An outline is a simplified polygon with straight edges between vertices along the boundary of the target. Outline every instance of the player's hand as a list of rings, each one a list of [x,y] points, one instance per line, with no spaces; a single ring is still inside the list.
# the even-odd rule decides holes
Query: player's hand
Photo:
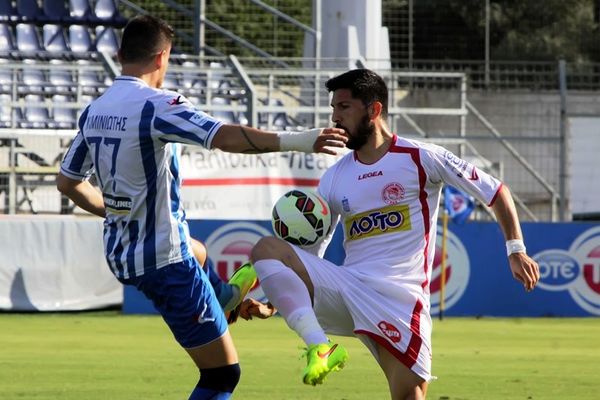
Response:
[[[525,290],[529,291],[533,290],[540,278],[539,266],[534,260],[525,253],[514,253],[509,256],[510,267],[514,278],[523,283]]]
[[[335,148],[345,148],[345,145],[348,139],[346,134],[344,130],[339,128],[323,128],[320,132],[315,141],[313,147],[314,152],[335,155],[339,154],[338,153]]]
[[[241,303],[239,307],[239,316],[245,320],[250,320],[254,317],[261,319],[265,319],[271,317],[276,311],[275,307],[270,303],[263,303],[251,298],[248,298]]]

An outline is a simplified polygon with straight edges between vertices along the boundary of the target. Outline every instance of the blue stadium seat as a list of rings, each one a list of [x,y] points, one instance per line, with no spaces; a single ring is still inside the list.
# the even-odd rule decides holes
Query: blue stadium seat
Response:
[[[42,49],[38,35],[38,33],[35,25],[27,23],[19,23],[16,27],[16,41],[17,49],[25,56],[32,56],[37,57]]]
[[[17,13],[12,3],[12,0],[0,0],[0,21],[17,21],[19,18]]]
[[[199,64],[193,61],[187,60],[181,64],[184,69],[181,76],[181,87],[185,93],[194,96],[200,96],[205,93],[206,83],[206,79],[201,77],[199,74],[200,69]]]
[[[25,106],[24,104],[23,111],[24,121],[20,123],[22,128],[38,129],[47,128],[50,117],[48,109],[45,105],[43,97],[35,94],[29,94],[24,96]]]
[[[12,119],[12,105],[11,107],[12,98],[10,94],[0,94],[0,128],[7,128],[11,127]]]
[[[101,91],[104,85],[98,73],[89,68],[95,64],[87,60],[82,59],[77,61],[77,63],[80,67],[76,78],[76,82],[82,87],[82,93],[85,95],[97,96]]]
[[[180,83],[177,76],[174,72],[168,71],[165,75],[162,87],[166,89],[173,90],[177,91],[180,87]]]
[[[100,24],[101,20],[97,18],[92,9],[89,0],[69,0],[70,17],[80,23],[90,25],[95,25]]]
[[[97,51],[110,53],[108,54],[112,55],[116,55],[118,51],[119,47],[119,40],[115,31],[112,27],[99,25],[95,29],[95,46]]]
[[[18,83],[17,91],[21,94],[40,94],[46,89],[47,83],[43,70],[39,68],[39,65],[34,60],[26,59],[22,61],[22,73]]]
[[[0,56],[4,58],[12,56],[12,55],[16,48],[15,48],[12,31],[9,25],[4,22],[0,22]]]
[[[233,124],[237,123],[237,119],[235,115],[232,111],[220,110],[212,111],[210,114],[214,117],[228,124]],[[228,98],[221,97],[212,97],[212,105],[217,106],[227,106],[231,104]]]
[[[66,53],[70,51],[62,26],[57,24],[45,24],[42,29],[43,37],[43,42],[45,50],[49,52],[56,53],[61,53],[64,58],[66,58]]]
[[[53,105],[52,120],[52,127],[58,129],[74,129],[77,123],[76,110],[72,108],[61,107],[61,105],[75,101],[74,97],[62,95],[55,95],[51,97]]]
[[[94,12],[97,18],[102,21],[102,24],[111,26],[116,27],[122,27],[126,25],[127,19],[121,16],[115,3],[114,0],[97,0],[94,7]]]
[[[0,67],[0,93],[5,93],[7,94],[12,93],[13,81],[13,74],[11,69],[5,68]],[[8,61],[1,59],[0,58],[0,66]]]
[[[39,6],[37,0],[17,0],[16,7],[17,12],[22,22],[35,22],[40,20],[43,16],[42,10]]]
[[[51,93],[67,95],[76,91],[77,85],[73,77],[73,74],[71,70],[67,68],[61,68],[70,65],[63,61],[56,59],[54,59],[49,61],[52,66],[49,70],[48,75],[48,84],[46,92]]]
[[[81,25],[69,25],[69,39],[70,47],[72,52],[75,57],[82,57],[87,58],[89,57],[87,53],[96,49],[93,45],[91,35],[89,30],[87,26]]]
[[[43,0],[43,11],[45,16],[49,23],[65,23],[69,24],[75,22],[75,19],[70,16],[69,9],[67,8],[65,0]]]

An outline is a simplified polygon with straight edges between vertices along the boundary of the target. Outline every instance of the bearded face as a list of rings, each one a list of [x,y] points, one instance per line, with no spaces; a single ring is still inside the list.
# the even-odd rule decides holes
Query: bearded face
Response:
[[[353,150],[358,150],[364,146],[368,141],[375,131],[375,127],[373,123],[369,119],[368,115],[364,115],[357,126],[354,133],[350,133],[348,129],[344,127],[339,124],[336,124],[336,127],[346,130],[348,136],[348,140],[346,144],[346,147]]]

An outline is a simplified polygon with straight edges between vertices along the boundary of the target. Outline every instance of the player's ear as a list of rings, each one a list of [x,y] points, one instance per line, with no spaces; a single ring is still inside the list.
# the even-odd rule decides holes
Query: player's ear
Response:
[[[382,103],[378,101],[374,101],[369,107],[368,114],[369,112],[369,117],[372,121],[373,120],[377,118],[380,117],[382,110]]]
[[[154,59],[155,65],[158,69],[160,69],[166,61],[165,57],[164,57],[166,53],[166,50],[163,50],[156,54]]]

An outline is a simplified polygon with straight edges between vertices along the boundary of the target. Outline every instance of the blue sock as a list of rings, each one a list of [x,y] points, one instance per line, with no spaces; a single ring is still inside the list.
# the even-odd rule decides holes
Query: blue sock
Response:
[[[211,389],[200,387],[196,387],[190,396],[188,400],[226,400],[231,398],[232,393],[226,392],[221,392]]]
[[[232,298],[234,294],[232,286],[222,280],[214,270],[211,262],[208,258],[203,268],[208,276],[210,282],[214,290],[218,300],[222,308],[225,308]]]

